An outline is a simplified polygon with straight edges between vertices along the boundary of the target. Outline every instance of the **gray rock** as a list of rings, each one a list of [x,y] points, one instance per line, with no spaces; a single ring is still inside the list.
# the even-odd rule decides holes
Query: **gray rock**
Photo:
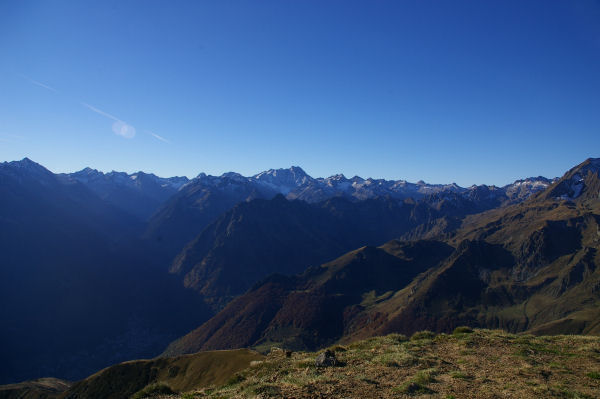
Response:
[[[329,350],[326,350],[326,351],[317,356],[315,360],[315,366],[318,367],[330,367],[338,365],[338,361],[335,356],[335,353]]]

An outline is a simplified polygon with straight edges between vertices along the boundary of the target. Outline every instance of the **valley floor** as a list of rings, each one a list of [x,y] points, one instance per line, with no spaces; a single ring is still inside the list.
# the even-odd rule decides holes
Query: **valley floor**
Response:
[[[346,347],[338,346],[331,348],[342,365],[318,369],[313,364],[317,353],[297,352],[286,358],[284,351],[274,350],[261,362],[253,362],[252,366],[231,378],[228,384],[217,389],[208,388],[169,397],[176,398],[235,398],[258,397],[313,398],[396,398],[400,397],[447,398],[600,398],[600,338],[588,336],[546,336],[514,335],[499,331],[463,329],[451,334],[416,333],[411,339],[396,334],[354,343]]]

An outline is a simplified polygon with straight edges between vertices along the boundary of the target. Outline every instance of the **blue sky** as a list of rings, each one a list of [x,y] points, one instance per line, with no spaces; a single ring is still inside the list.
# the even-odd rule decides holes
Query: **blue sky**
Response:
[[[15,1],[0,2],[0,161],[29,157],[56,172],[73,171],[89,166],[101,170],[148,171],[163,176],[236,171],[248,176],[265,169],[299,165],[315,177],[336,174],[466,185],[485,183],[501,185],[522,177],[541,175],[553,177],[589,157],[600,157],[600,2],[596,1],[245,1]]]

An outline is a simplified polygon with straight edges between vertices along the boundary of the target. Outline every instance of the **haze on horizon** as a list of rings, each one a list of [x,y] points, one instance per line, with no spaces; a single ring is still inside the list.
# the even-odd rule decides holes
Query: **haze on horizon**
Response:
[[[341,173],[352,176],[446,183],[503,185],[528,176],[554,177],[589,157],[597,157],[600,146],[600,5],[597,1],[538,2],[400,2],[314,1],[292,2],[264,1],[207,2],[111,1],[92,3],[61,1],[2,2],[0,13],[0,162],[28,157],[55,172],[72,172],[88,166],[104,171],[151,172],[160,176],[214,174],[234,171],[247,176],[269,169],[298,165],[315,178]]]

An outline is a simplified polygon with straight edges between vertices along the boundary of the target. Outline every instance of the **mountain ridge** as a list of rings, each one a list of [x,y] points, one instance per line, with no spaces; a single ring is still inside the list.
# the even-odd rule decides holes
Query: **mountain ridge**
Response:
[[[289,200],[300,200],[310,203],[319,203],[335,197],[342,197],[354,202],[381,197],[389,197],[399,200],[412,198],[418,200],[437,195],[447,195],[447,202],[451,196],[457,201],[467,200],[487,202],[480,209],[520,202],[550,185],[553,180],[542,178],[529,178],[518,182],[518,186],[510,185],[501,188],[485,185],[462,188],[455,184],[441,185],[429,185],[423,182],[409,183],[403,180],[365,179],[356,176],[349,180],[342,175],[335,175],[328,178],[311,178],[299,167],[295,166],[289,169],[273,169],[248,177],[232,172],[217,176],[212,176],[202,173],[187,183],[158,209],[150,219],[144,237],[163,251],[166,261],[171,261],[182,247],[199,234],[222,214],[240,202],[246,202],[256,199],[270,199],[279,194],[283,195]]]
[[[539,334],[564,333],[600,334],[600,267],[600,190],[596,160],[586,160],[541,192],[515,204],[467,216],[453,232],[440,235],[437,241],[391,241],[377,249],[368,247],[350,252],[327,264],[290,277],[267,278],[236,299],[210,320],[169,346],[164,354],[176,354],[199,350],[249,346],[259,348],[270,345],[280,345],[294,349],[315,349],[338,341],[342,343],[394,332],[408,334],[425,329],[446,333],[459,325],[487,328],[502,328],[514,332],[527,331]],[[439,256],[407,281],[388,288],[385,280],[375,287],[368,286],[368,279],[361,270],[350,267],[355,259],[365,262],[364,267],[373,270],[384,263],[373,255],[382,251],[412,264],[425,256],[406,257],[406,247],[434,242],[447,246],[448,251],[428,250],[426,254]],[[576,198],[557,195],[557,190],[574,180],[582,188]],[[353,284],[346,287],[338,283],[345,279]],[[327,271],[332,267],[343,279]],[[323,282],[330,288],[321,289]]]

